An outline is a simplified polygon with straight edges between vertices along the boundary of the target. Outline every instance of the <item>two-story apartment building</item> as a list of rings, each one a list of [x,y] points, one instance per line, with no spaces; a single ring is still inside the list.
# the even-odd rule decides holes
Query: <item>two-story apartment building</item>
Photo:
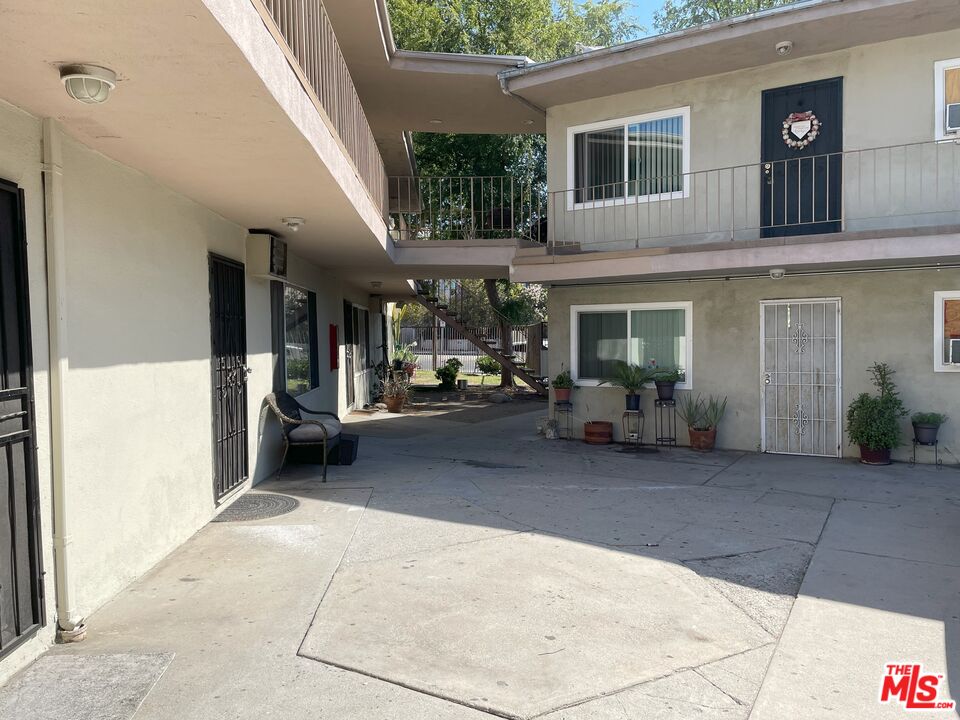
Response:
[[[335,2],[331,14],[319,0],[78,0],[13,0],[0,9],[0,428],[0,680],[48,647],[57,630],[75,637],[91,612],[188,538],[251,484],[274,474],[281,458],[278,430],[263,401],[272,390],[289,389],[309,407],[343,413],[369,401],[371,374],[387,343],[389,301],[414,295],[408,278],[508,272],[511,248],[474,258],[441,253],[404,258],[390,234],[388,175],[412,174],[409,139],[384,110],[369,115],[352,77],[388,76],[397,89],[425,82],[422,101],[406,109],[405,126],[429,128],[448,98],[430,83],[479,99],[499,113],[483,127],[465,110],[441,116],[448,130],[542,131],[542,117],[502,93],[496,75],[518,59],[446,58],[401,53],[385,46],[376,3]],[[374,44],[353,43],[349,64],[337,37],[355,24],[373,31]]]
[[[960,300],[960,161],[948,109],[960,99],[960,5],[946,0],[823,0],[540,65],[519,57],[477,57],[407,52],[394,47],[383,0],[75,0],[8,0],[0,12],[0,389],[0,497],[6,498],[0,541],[0,680],[48,646],[57,630],[76,634],[86,616],[195,532],[246,487],[276,471],[280,443],[262,402],[270,391],[287,387],[311,406],[345,412],[368,398],[371,367],[388,342],[385,312],[390,300],[414,297],[413,278],[506,277],[551,285],[551,372],[570,367],[578,380],[577,415],[619,420],[621,393],[597,384],[617,359],[683,366],[688,390],[730,397],[719,443],[724,447],[830,455],[847,452],[840,416],[875,360],[893,364],[910,407],[950,412],[960,398],[957,311]],[[548,132],[548,196],[500,178],[414,179],[410,130],[488,133]],[[951,422],[943,430],[944,449],[956,448],[960,430]]]
[[[573,395],[577,419],[613,420],[619,434],[622,392],[599,383],[612,374],[615,361],[683,368],[686,391],[729,398],[718,441],[726,448],[828,456],[857,455],[844,434],[844,414],[855,395],[871,389],[867,367],[878,361],[891,365],[908,408],[952,414],[960,403],[960,6],[955,2],[851,2],[803,3],[548,63],[504,71],[505,89],[546,110],[549,187],[545,247],[517,251],[513,279],[550,284],[550,372],[569,368],[579,388]],[[942,429],[941,450],[960,455],[960,425],[951,422]],[[656,394],[646,393],[648,414]]]

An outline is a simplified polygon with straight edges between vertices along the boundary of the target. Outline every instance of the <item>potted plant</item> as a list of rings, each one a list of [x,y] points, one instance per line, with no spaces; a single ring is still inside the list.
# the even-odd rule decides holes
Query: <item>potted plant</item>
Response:
[[[574,385],[571,374],[569,370],[562,370],[553,380],[551,384],[554,391],[555,398],[555,402],[569,402]]]
[[[661,401],[673,399],[676,383],[685,381],[685,373],[683,369],[675,366],[671,368],[662,369],[655,381],[658,397]]]
[[[616,365],[614,377],[603,380],[600,384],[607,384],[627,390],[626,401],[626,411],[639,411],[641,397],[638,393],[649,383],[656,380],[662,372],[654,367],[645,367],[620,361]]]
[[[409,379],[404,374],[398,373],[392,373],[390,377],[384,382],[383,391],[383,400],[387,407],[388,412],[395,413],[401,413],[408,398],[410,387]]]
[[[915,441],[919,444],[926,445],[933,445],[937,443],[937,439],[939,427],[948,420],[947,416],[936,412],[918,412],[913,415],[911,419],[914,432]]]
[[[440,390],[449,391],[455,390],[457,377],[462,366],[462,362],[456,358],[449,358],[443,366],[435,371],[435,376],[440,382],[439,386]]]
[[[406,371],[406,366],[411,365],[416,369],[416,356],[413,350],[413,344],[397,344],[391,357],[394,371]]]
[[[695,399],[690,393],[679,399],[677,403],[677,413],[687,425],[691,449],[702,452],[709,452],[715,448],[718,425],[726,411],[727,397],[721,399],[712,395],[703,398],[698,394]]]
[[[886,363],[877,363],[869,368],[877,395],[862,393],[849,406],[846,417],[848,434],[850,442],[859,446],[862,463],[872,465],[889,465],[891,450],[901,444],[900,418],[908,414],[899,396],[892,378],[895,373]]]
[[[590,410],[588,405],[586,408],[588,418],[584,424],[584,441],[588,444],[606,445],[613,443],[613,423],[609,421],[593,421],[589,420]]]

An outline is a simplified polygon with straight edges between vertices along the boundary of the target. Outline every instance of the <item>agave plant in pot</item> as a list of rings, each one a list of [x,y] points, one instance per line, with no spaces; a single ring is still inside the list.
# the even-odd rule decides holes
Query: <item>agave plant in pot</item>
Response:
[[[890,465],[891,450],[901,444],[900,419],[908,413],[901,400],[892,377],[895,373],[886,363],[877,363],[869,368],[877,394],[861,393],[850,405],[847,412],[847,432],[850,442],[860,447],[861,463],[872,465]]]
[[[924,445],[933,445],[937,443],[939,427],[947,421],[947,416],[936,412],[919,412],[912,415],[911,419],[916,443]]]
[[[640,409],[641,397],[638,393],[648,384],[657,380],[662,371],[654,367],[646,367],[621,361],[617,362],[613,377],[603,380],[600,384],[607,384],[627,390],[625,409],[631,411],[636,411]]]
[[[681,367],[674,367],[661,369],[655,382],[659,400],[664,401],[673,400],[675,387],[677,383],[681,383],[685,381],[685,372]]]
[[[727,397],[721,398],[711,395],[704,398],[698,394],[695,398],[689,393],[679,398],[676,407],[677,413],[687,425],[691,449],[703,452],[708,452],[714,449],[716,443],[717,429],[720,421],[725,413],[727,402]]]

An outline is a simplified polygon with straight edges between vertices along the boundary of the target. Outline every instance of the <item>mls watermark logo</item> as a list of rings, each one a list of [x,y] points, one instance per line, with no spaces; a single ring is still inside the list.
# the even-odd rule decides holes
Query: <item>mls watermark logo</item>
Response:
[[[954,709],[956,702],[947,698],[942,688],[943,674],[924,673],[922,664],[885,664],[885,673],[882,678],[880,694],[880,704],[900,703],[906,710]]]

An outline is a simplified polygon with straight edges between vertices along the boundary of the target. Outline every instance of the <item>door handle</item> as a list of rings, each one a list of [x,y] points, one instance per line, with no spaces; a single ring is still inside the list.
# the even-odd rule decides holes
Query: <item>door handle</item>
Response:
[[[763,168],[763,172],[766,178],[767,185],[772,185],[773,181],[772,174],[772,163],[764,163]]]
[[[764,376],[764,384],[766,385],[770,385],[772,381],[771,374],[769,373],[765,373]]]

